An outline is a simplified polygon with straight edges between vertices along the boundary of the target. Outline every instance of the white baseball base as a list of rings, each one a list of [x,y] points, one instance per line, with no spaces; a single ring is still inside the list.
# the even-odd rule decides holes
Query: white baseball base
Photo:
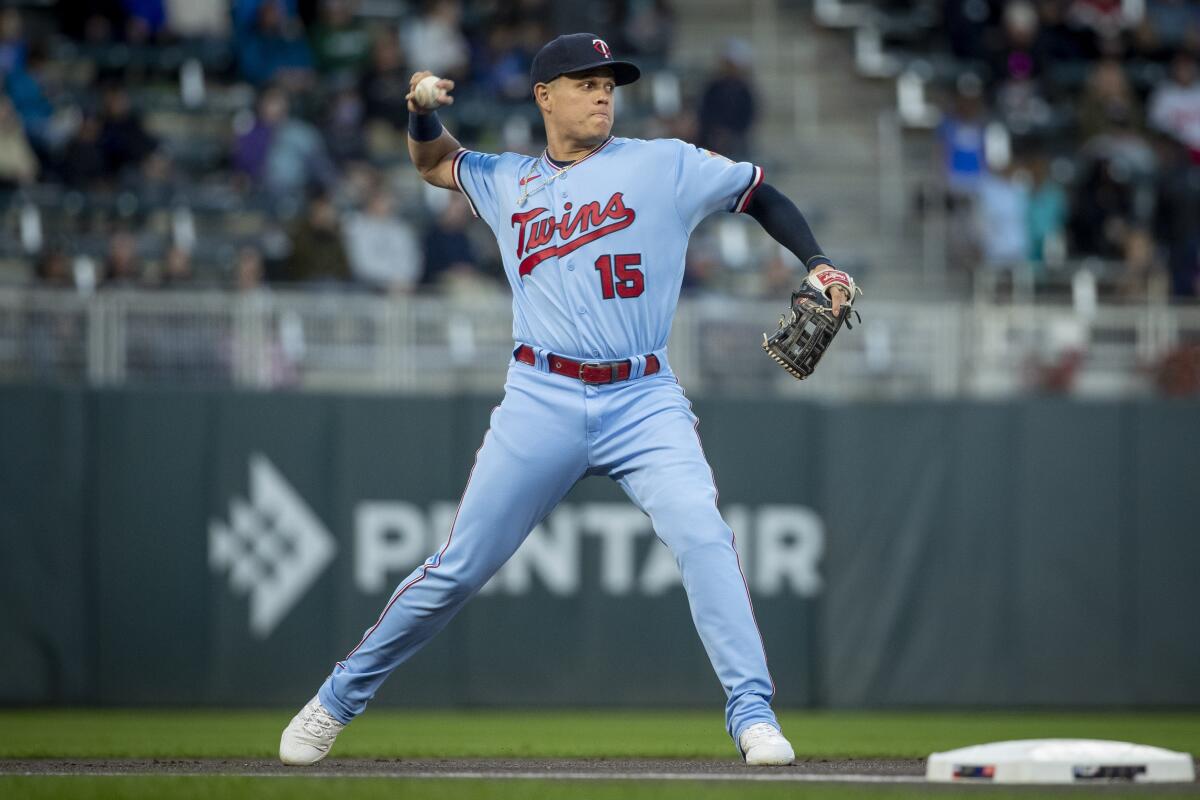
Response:
[[[1076,739],[1045,739],[1009,741],[973,746],[931,755],[927,763],[926,778],[931,782],[1049,784],[1083,784],[1112,781],[1153,782],[1194,782],[1195,768],[1190,755],[1151,746],[1112,741]]]

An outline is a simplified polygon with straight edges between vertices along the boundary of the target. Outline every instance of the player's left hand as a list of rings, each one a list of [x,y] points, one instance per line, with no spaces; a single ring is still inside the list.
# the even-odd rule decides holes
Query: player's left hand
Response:
[[[832,314],[837,317],[843,306],[851,306],[856,297],[861,291],[856,285],[854,279],[847,273],[829,265],[821,264],[810,271],[806,279],[808,285],[828,298],[830,302]]]

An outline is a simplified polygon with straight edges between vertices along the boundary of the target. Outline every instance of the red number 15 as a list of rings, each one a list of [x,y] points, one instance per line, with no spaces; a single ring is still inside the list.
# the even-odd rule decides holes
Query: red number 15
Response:
[[[602,295],[603,299],[613,299],[617,296],[624,298],[632,298],[640,296],[644,291],[644,274],[641,268],[641,254],[620,254],[613,257],[607,255],[601,256],[595,263],[595,268],[600,274]]]

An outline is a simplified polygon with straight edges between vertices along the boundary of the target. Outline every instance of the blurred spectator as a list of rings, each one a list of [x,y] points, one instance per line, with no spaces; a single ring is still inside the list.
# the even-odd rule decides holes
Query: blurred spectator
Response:
[[[100,140],[99,144],[104,156],[106,171],[111,175],[117,175],[128,167],[137,167],[158,146],[155,138],[147,132],[139,115],[133,110],[131,100],[125,88],[111,83],[103,92]]]
[[[364,123],[365,110],[363,101],[355,85],[351,82],[338,88],[329,100],[323,130],[326,147],[332,159],[342,166],[349,161],[365,159],[367,151]]]
[[[750,133],[756,117],[756,100],[749,73],[752,52],[748,44],[742,40],[732,39],[727,41],[721,56],[717,72],[708,82],[704,89],[699,108],[699,145],[738,162],[750,158]]]
[[[1039,33],[1036,46],[1043,65],[1059,64],[1073,62],[1083,57],[1082,50],[1077,33],[1067,24],[1065,4],[1060,0],[1038,0]]]
[[[1087,355],[1086,340],[1082,335],[1073,332],[1057,333],[1051,330],[1052,343],[1043,346],[1042,351],[1032,354],[1031,362],[1028,366],[1030,374],[1030,389],[1044,395],[1067,395],[1075,390],[1080,372],[1086,360]],[[1082,340],[1075,344],[1069,340],[1074,336]]]
[[[1043,127],[1049,123],[1051,114],[1049,105],[1043,97],[1039,80],[1046,66],[1042,52],[1037,12],[1033,4],[1025,0],[1009,3],[1004,9],[1003,45],[992,55],[990,72],[996,91],[997,109],[1010,128],[1019,133]]]
[[[272,87],[265,90],[259,95],[253,120],[248,122],[245,117],[234,118],[236,136],[232,161],[235,170],[246,176],[255,184],[264,180],[270,148],[274,131],[288,119],[288,104],[286,93],[278,87]]]
[[[1173,397],[1195,397],[1200,394],[1200,345],[1189,343],[1175,346],[1161,361],[1157,366],[1154,376],[1157,387],[1162,394]]]
[[[1156,88],[1150,100],[1150,121],[1156,128],[1169,134],[1190,149],[1194,163],[1200,163],[1200,77],[1197,73],[1197,64],[1195,56],[1182,51],[1172,60],[1170,80]]]
[[[410,293],[421,278],[422,268],[420,247],[412,227],[395,216],[391,194],[385,188],[377,188],[370,194],[364,211],[350,215],[345,224],[345,240],[353,273],[356,279],[378,290],[397,293]]]
[[[668,0],[641,0],[632,4],[625,26],[625,38],[631,50],[644,58],[663,59],[671,51],[675,33],[675,14]]]
[[[16,8],[5,8],[0,13],[0,73],[7,74],[24,69],[27,50],[27,44],[24,35],[24,29],[20,10]]]
[[[992,81],[1000,83],[1010,80],[1026,80],[1039,76],[1046,65],[1041,62],[1039,43],[1039,18],[1033,3],[1026,0],[1015,0],[1004,7],[999,47],[995,48],[989,58]]]
[[[1067,12],[1067,19],[1070,24],[1089,35],[1090,41],[1090,54],[1097,55],[1103,53],[1111,43],[1114,43],[1131,23],[1124,13],[1122,0],[1070,0]]]
[[[232,0],[231,9],[232,18],[235,29],[240,30],[253,24],[257,17],[262,5],[269,2],[278,2],[285,16],[299,19],[299,5],[298,0]]]
[[[488,280],[480,271],[474,247],[466,233],[466,227],[470,216],[468,207],[460,194],[453,193],[424,238],[423,244],[425,267],[422,283],[450,290],[466,287],[475,282]]]
[[[127,174],[123,187],[137,196],[141,202],[151,206],[165,206],[175,199],[179,187],[174,165],[168,155],[163,150],[156,150],[143,161],[139,170]]]
[[[1155,227],[1159,240],[1165,244],[1167,264],[1170,273],[1172,294],[1179,297],[1194,297],[1200,295],[1200,166],[1191,162],[1186,148],[1168,137],[1162,137],[1159,150],[1160,162]]]
[[[227,38],[230,31],[230,3],[226,0],[165,0],[166,24],[171,33],[182,38]]]
[[[386,121],[400,128],[406,126],[408,110],[405,98],[409,90],[411,72],[405,64],[397,37],[385,34],[375,37],[371,50],[369,65],[361,79],[360,90],[365,106],[365,114],[368,119]]]
[[[304,325],[294,312],[284,312],[265,332],[266,362],[256,357],[255,348],[240,346],[232,339],[226,345],[228,361],[233,372],[244,381],[253,381],[261,385],[276,386],[295,385],[298,379],[297,364],[304,352]],[[245,245],[238,250],[232,277],[232,288],[239,296],[239,301],[255,304],[270,288],[264,281],[264,265],[262,253],[256,245]]]
[[[1139,50],[1152,57],[1190,47],[1194,52],[1200,45],[1200,5],[1193,0],[1149,0],[1138,34]]]
[[[1153,215],[1155,156],[1147,141],[1130,126],[1130,120],[1115,109],[1104,132],[1084,144],[1079,167],[1080,177],[1075,192],[1071,225],[1075,248],[1080,253],[1116,259],[1125,257],[1130,244],[1129,236],[1149,223]]]
[[[271,82],[281,83],[292,88],[303,88],[313,84],[313,61],[301,20],[285,0],[252,0],[235,5],[235,18],[238,22],[237,35],[238,62],[243,77],[254,84],[261,85]],[[253,16],[248,18],[246,10],[253,6]]]
[[[95,43],[117,41],[123,36],[127,17],[126,9],[122,0],[58,0],[56,18],[62,32],[73,39]]]
[[[1143,132],[1136,128],[1133,120],[1121,106],[1109,108],[1108,125],[1100,134],[1084,142],[1082,154],[1085,158],[1092,157],[1118,162],[1118,169],[1134,181],[1149,182],[1156,164],[1155,154]]]
[[[1099,134],[1107,127],[1110,119],[1117,117],[1128,119],[1132,127],[1141,128],[1141,109],[1120,61],[1114,58],[1106,58],[1095,63],[1089,75],[1084,93],[1079,103],[1078,114],[1080,132],[1084,141]]]
[[[56,117],[55,110],[44,91],[40,75],[45,61],[44,47],[38,46],[31,49],[25,59],[25,66],[9,70],[4,76],[4,88],[21,120],[31,144],[43,164],[51,163],[54,154],[63,144],[71,132],[62,115]]]
[[[365,27],[355,16],[357,0],[321,0],[319,22],[313,27],[311,38],[313,53],[318,67],[323,74],[348,73],[357,75],[368,59],[371,45],[370,35]]]
[[[1034,265],[1060,261],[1065,255],[1065,228],[1067,217],[1067,196],[1062,184],[1053,178],[1049,162],[1045,156],[1040,154],[1030,159],[1030,174],[1031,184],[1028,205],[1027,232],[1029,249],[1028,258]]]
[[[965,61],[980,59],[985,53],[990,27],[996,23],[997,4],[986,0],[947,0],[942,5],[942,26],[945,32],[949,47],[954,56]]]
[[[1122,257],[1123,269],[1118,281],[1118,292],[1125,297],[1132,299],[1142,298],[1153,288],[1152,283],[1160,276],[1155,254],[1154,245],[1150,230],[1140,226],[1131,229],[1125,239]]]
[[[38,174],[38,162],[33,150],[28,141],[19,117],[6,97],[0,96],[0,188],[10,188],[32,183]]]
[[[173,245],[168,250],[164,258],[160,275],[159,286],[166,289],[183,289],[194,288],[195,280],[190,253],[177,245]]]
[[[247,293],[263,289],[265,272],[262,254],[256,246],[247,245],[238,249],[233,271],[233,289],[239,293]]]
[[[271,87],[264,91],[259,99],[257,116],[249,127],[239,133],[235,144],[234,165],[237,170],[268,191],[279,194],[303,192],[312,185],[329,190],[337,180],[336,170],[327,152],[321,135],[307,122],[290,116],[287,93],[281,87]]]
[[[126,39],[133,43],[145,43],[158,38],[165,32],[166,20],[166,14],[164,6],[164,0],[122,0],[126,13],[125,27]]]
[[[529,73],[538,44],[531,44],[527,31],[539,29],[536,25],[516,26],[499,25],[492,29],[488,38],[489,60],[486,85],[498,96],[511,102],[524,102],[529,97]]]
[[[91,186],[105,177],[106,169],[104,153],[100,143],[102,128],[102,124],[98,116],[90,114],[83,118],[73,137],[69,140],[56,167],[57,173],[68,186],[77,187]]]
[[[415,20],[401,29],[401,41],[415,70],[428,70],[441,77],[460,80],[466,76],[469,65],[470,50],[467,40],[461,30],[462,11],[458,0],[427,0],[423,13]]]
[[[283,276],[286,281],[314,284],[339,284],[348,282],[352,276],[342,241],[337,212],[329,195],[325,193],[318,193],[311,198],[305,212],[293,227],[290,234],[291,251],[285,262]]]
[[[958,79],[953,109],[946,113],[936,131],[936,145],[938,153],[935,163],[941,164],[941,178],[945,187],[951,195],[972,195],[985,173],[985,111],[982,99],[982,81],[975,75],[967,72]]]
[[[138,241],[132,233],[122,230],[114,233],[109,240],[108,256],[105,263],[101,288],[135,288],[141,284],[143,277],[143,269],[138,252]]]
[[[35,268],[35,278],[38,286],[45,288],[64,289],[73,289],[75,284],[73,273],[69,259],[64,251],[56,247],[44,249],[37,260]]]
[[[337,180],[337,174],[319,133],[308,123],[292,117],[286,117],[273,131],[267,159],[265,179],[267,189],[276,193],[298,192],[312,185],[329,190]]]
[[[980,249],[984,265],[989,268],[1015,269],[1027,263],[1029,249],[1029,235],[1028,222],[1030,203],[1028,187],[1013,163],[1003,169],[985,175],[979,185],[976,223],[980,236]]]

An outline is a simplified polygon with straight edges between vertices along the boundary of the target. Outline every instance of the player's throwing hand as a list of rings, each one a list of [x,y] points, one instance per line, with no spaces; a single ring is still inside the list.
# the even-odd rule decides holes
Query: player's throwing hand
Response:
[[[410,90],[406,97],[408,110],[412,113],[419,114],[425,114],[451,104],[455,101],[450,94],[455,85],[454,80],[438,78],[429,71],[425,70],[414,73],[410,80]]]

